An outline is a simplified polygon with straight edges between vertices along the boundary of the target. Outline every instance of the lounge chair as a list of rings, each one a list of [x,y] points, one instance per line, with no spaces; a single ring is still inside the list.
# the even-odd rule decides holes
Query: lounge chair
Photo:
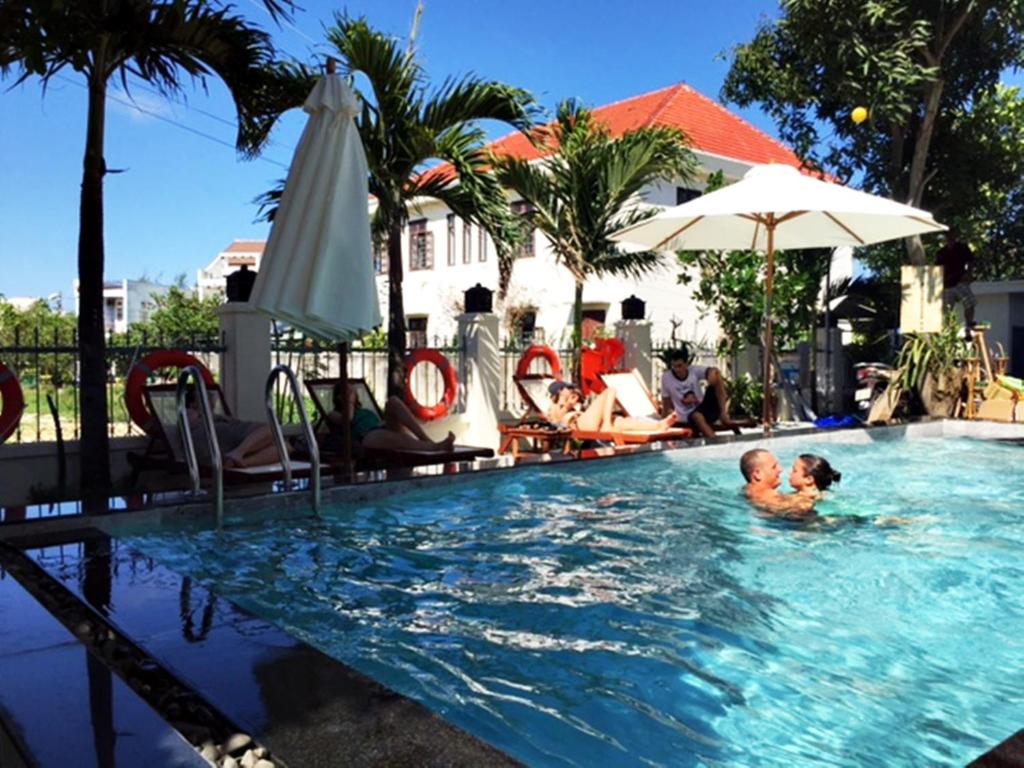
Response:
[[[499,453],[504,453],[511,450],[513,456],[518,457],[523,441],[532,447],[534,452],[547,453],[560,445],[565,453],[569,453],[572,430],[549,423],[543,409],[538,407],[538,403],[543,403],[548,399],[548,387],[561,378],[545,374],[535,374],[513,375],[513,381],[527,409],[526,413],[515,423],[503,423],[498,425],[501,438]]]
[[[492,449],[472,446],[454,445],[451,451],[444,452],[421,450],[405,450],[370,448],[353,444],[353,458],[359,463],[374,468],[409,467],[468,461],[495,456]],[[303,381],[318,413],[317,431],[326,423],[327,415],[333,408],[333,392],[335,385],[342,379],[336,378]],[[377,403],[365,380],[361,378],[349,378],[349,386],[355,389],[361,406],[375,411],[379,419],[384,420],[383,411]],[[321,455],[325,463],[340,469],[342,460],[340,455],[321,450]]]
[[[605,385],[615,388],[618,402],[628,416],[636,418],[660,418],[659,404],[647,386],[637,369],[611,372],[601,374],[601,378]],[[730,431],[740,435],[740,427],[753,427],[758,424],[752,419],[734,420],[733,424],[728,426],[718,423],[711,425],[715,431]]]
[[[141,466],[132,461],[137,473],[143,469],[188,470],[178,423],[177,384],[146,385],[143,389],[146,402],[158,425],[152,445],[163,449],[164,455],[157,454],[146,457]],[[223,467],[223,476],[225,483],[239,484],[279,480],[285,477],[284,466],[279,462],[269,464],[240,467]],[[206,385],[214,408],[213,413],[227,416],[231,415],[219,386]],[[312,467],[308,462],[291,460],[292,477],[309,476]],[[202,427],[191,430],[198,451],[208,438]],[[205,474],[210,469],[201,465],[199,470]]]
[[[567,433],[568,439],[582,441],[595,441],[612,443],[618,447],[633,444],[643,444],[661,441],[685,439],[692,437],[694,433],[688,428],[676,428],[654,432],[618,431],[590,431],[557,427],[555,428]],[[546,409],[541,405],[549,399],[548,388],[555,378],[542,376],[531,375],[514,379],[520,392],[531,411],[545,415]],[[546,379],[546,383],[540,384],[541,379]]]

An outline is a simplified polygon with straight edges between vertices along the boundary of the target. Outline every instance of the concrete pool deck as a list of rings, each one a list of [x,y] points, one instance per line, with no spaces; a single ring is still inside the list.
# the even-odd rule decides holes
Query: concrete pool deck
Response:
[[[208,503],[191,501],[93,518],[75,514],[0,524],[0,720],[0,765],[105,765],[115,756],[119,765],[208,765],[193,748],[208,742],[221,749],[238,733],[251,741],[231,759],[259,749],[267,765],[514,765],[514,760],[451,725],[421,705],[395,693],[121,543],[118,534],[147,527],[212,518]],[[974,422],[932,421],[894,427],[828,431],[789,430],[766,439],[759,435],[722,438],[713,442],[614,452],[598,449],[582,460],[599,461],[668,450],[708,457],[736,457],[756,444],[784,450],[785,441],[861,443],[907,438],[963,437],[1024,441],[1024,426]],[[486,465],[393,480],[379,479],[325,490],[325,505],[366,501],[419,488],[479,479],[481,472],[530,471],[530,466],[562,464],[539,457],[513,467]],[[228,500],[228,523],[310,515],[306,494],[297,492]],[[987,753],[977,764],[987,766],[1014,764],[996,761],[1021,752],[1019,735]],[[205,726],[181,715],[183,710],[211,715]]]

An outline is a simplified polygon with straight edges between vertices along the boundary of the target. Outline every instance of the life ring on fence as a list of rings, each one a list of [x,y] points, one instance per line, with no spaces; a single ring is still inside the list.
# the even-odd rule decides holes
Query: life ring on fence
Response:
[[[16,429],[20,421],[25,405],[22,389],[15,373],[0,361],[0,401],[2,401],[2,410],[0,410],[0,443],[4,442]]]
[[[455,370],[447,358],[438,349],[418,348],[408,353],[404,359],[405,381],[404,400],[412,413],[420,419],[426,421],[436,420],[445,416],[454,402],[457,390],[457,379]],[[433,406],[421,405],[415,398],[412,392],[411,382],[412,372],[416,365],[425,362],[436,365],[444,381],[445,387],[441,400]]]
[[[213,376],[207,368],[194,356],[181,350],[165,349],[149,353],[135,363],[129,372],[126,381],[124,399],[127,412],[133,422],[146,433],[151,433],[154,428],[153,422],[154,416],[144,403],[143,388],[152,372],[164,368],[175,367],[181,369],[190,366],[196,366],[201,373],[205,384],[211,386],[215,383]]]
[[[555,379],[561,379],[561,363],[557,352],[547,345],[538,344],[534,344],[527,349],[519,361],[516,370],[516,376],[521,378],[529,374],[530,366],[533,360],[539,357],[543,357],[548,362],[551,369],[552,375]]]

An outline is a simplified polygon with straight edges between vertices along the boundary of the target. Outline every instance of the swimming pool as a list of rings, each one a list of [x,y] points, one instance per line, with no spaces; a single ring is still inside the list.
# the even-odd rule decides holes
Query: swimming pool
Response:
[[[726,764],[765,765],[964,764],[1021,726],[1019,692],[1024,682],[1024,561],[1024,485],[1017,481],[1021,447],[961,439],[917,439],[858,445],[777,443],[784,464],[808,447],[828,457],[844,476],[838,493],[820,508],[831,519],[804,526],[758,518],[741,498],[735,458],[700,458],[688,451],[488,475],[486,479],[329,510],[322,521],[282,521],[216,531],[194,529],[132,536],[128,543],[445,716],[449,720],[531,765]]]

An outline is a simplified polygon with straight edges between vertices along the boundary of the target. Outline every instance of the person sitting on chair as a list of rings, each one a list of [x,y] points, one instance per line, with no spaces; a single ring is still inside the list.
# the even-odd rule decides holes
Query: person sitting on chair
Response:
[[[735,426],[729,415],[729,403],[723,378],[717,368],[690,364],[689,350],[685,348],[672,352],[669,368],[663,375],[661,380],[662,412],[673,414],[681,425],[693,427],[705,437],[715,437],[714,423],[718,422],[727,427]],[[706,380],[706,391],[700,387],[700,380]]]
[[[382,421],[374,410],[361,406],[355,388],[350,387],[348,415],[353,443],[366,448],[388,450],[408,450],[446,452],[451,451],[456,438],[450,430],[444,440],[434,441],[426,434],[419,422],[402,400],[396,397],[390,397],[385,405]],[[343,408],[345,383],[340,381],[334,385],[332,396],[334,409],[326,415],[329,432],[324,444],[325,449],[341,453],[344,447],[343,436],[344,412]]]
[[[265,423],[246,421],[215,412],[212,415],[214,429],[224,468],[239,468],[271,464],[281,460],[274,442],[270,427]],[[186,406],[194,443],[201,459],[209,462],[209,453],[205,439],[197,433],[202,430],[201,417],[195,389],[191,387],[186,394]],[[210,411],[214,410],[213,403]]]
[[[674,414],[659,420],[655,419],[640,419],[614,415],[613,411],[616,401],[616,392],[614,388],[608,387],[594,398],[586,408],[581,408],[583,394],[571,384],[557,380],[548,387],[553,403],[548,407],[547,418],[553,423],[581,431],[592,432],[659,432],[670,428],[675,419]]]

